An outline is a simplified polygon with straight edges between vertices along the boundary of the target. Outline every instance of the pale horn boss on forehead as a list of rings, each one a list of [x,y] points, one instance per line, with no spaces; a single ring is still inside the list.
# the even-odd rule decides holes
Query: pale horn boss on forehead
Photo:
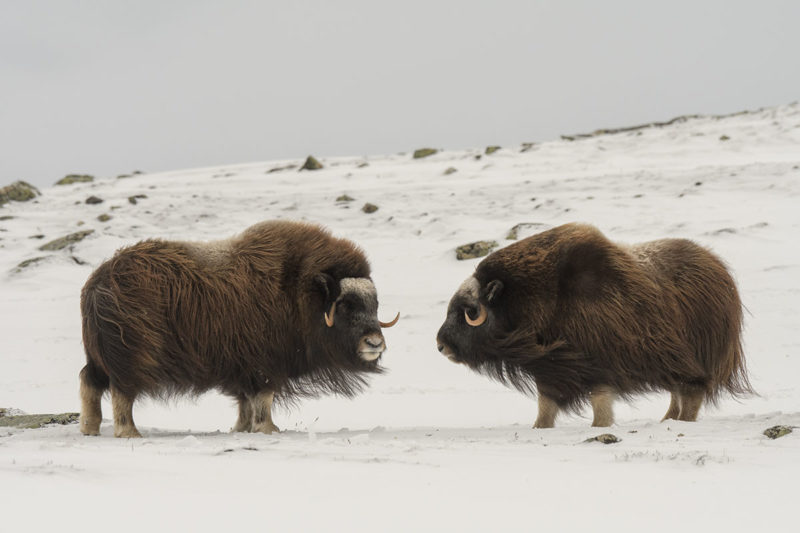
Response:
[[[539,392],[539,414],[534,427],[552,427],[559,410],[578,410],[587,403],[593,407],[595,427],[613,424],[613,398],[658,390],[668,390],[673,397],[665,418],[694,421],[704,400],[713,403],[724,390],[735,396],[751,393],[741,342],[742,308],[735,283],[723,262],[708,250],[686,239],[667,239],[630,246],[615,245],[592,226],[569,223],[520,241],[487,256],[453,295],[437,337],[438,350],[447,357],[527,393]]]
[[[122,249],[92,273],[82,291],[81,304],[86,365],[80,373],[81,431],[88,435],[98,435],[102,416],[100,399],[110,388],[114,413],[115,437],[140,437],[132,418],[132,403],[140,396],[162,397],[181,392],[196,394],[215,388],[239,401],[239,415],[234,431],[277,432],[271,416],[272,400],[284,401],[331,392],[351,397],[364,388],[369,374],[383,371],[377,361],[387,348],[380,328],[395,324],[379,322],[377,294],[370,276],[370,266],[363,252],[349,240],[336,238],[317,225],[272,220],[255,225],[234,238],[213,242],[188,242],[149,240]]]

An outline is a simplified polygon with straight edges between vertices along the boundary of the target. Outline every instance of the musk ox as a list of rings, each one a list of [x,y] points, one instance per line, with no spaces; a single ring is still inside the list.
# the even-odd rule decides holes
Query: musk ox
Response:
[[[537,428],[553,427],[558,410],[576,410],[590,402],[594,413],[593,426],[610,426],[613,422],[612,404],[616,396],[626,399],[635,394],[658,390],[670,391],[672,400],[664,419],[695,421],[703,400],[714,403],[722,389],[738,396],[752,391],[747,376],[741,341],[742,307],[734,280],[721,260],[705,248],[685,239],[664,239],[627,247],[613,243],[594,227],[575,223],[560,226],[520,241],[487,256],[453,296],[437,338],[439,352],[451,359],[527,393],[539,392]]]
[[[80,373],[81,431],[88,435],[99,435],[102,395],[110,388],[116,437],[140,437],[132,417],[133,400],[142,395],[163,398],[182,393],[198,394],[213,388],[238,400],[239,416],[233,431],[277,432],[271,416],[272,399],[285,401],[329,392],[352,396],[364,386],[368,374],[382,371],[378,361],[386,347],[380,328],[393,326],[399,317],[386,324],[377,319],[378,300],[365,254],[350,241],[333,237],[320,227],[302,223],[272,221],[254,225],[235,238],[214,242],[174,242],[151,239],[122,249],[95,270],[86,283],[81,293],[82,331],[87,363]]]

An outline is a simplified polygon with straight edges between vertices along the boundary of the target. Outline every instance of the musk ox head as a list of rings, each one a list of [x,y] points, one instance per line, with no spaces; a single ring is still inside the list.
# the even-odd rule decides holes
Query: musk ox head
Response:
[[[343,278],[338,281],[328,274],[320,274],[314,279],[324,298],[323,312],[315,321],[322,330],[320,334],[323,343],[334,348],[337,353],[350,354],[361,362],[374,364],[386,350],[386,344],[380,329],[393,326],[399,320],[399,314],[389,323],[378,321],[378,303],[376,289],[371,279],[365,277],[355,278]]]
[[[497,305],[505,285],[499,280],[494,280],[482,286],[476,277],[472,276],[463,282],[449,303],[446,318],[437,335],[437,346],[439,351],[453,362],[462,363],[474,367],[485,362],[495,350],[496,341],[506,337],[509,328],[506,317],[501,313]]]

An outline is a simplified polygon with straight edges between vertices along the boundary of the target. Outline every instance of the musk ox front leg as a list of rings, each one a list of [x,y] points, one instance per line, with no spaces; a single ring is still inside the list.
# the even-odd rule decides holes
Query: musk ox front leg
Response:
[[[271,409],[274,398],[274,391],[258,393],[252,400],[253,420],[252,432],[261,432],[266,434],[270,434],[274,432],[280,432],[280,430],[273,422],[271,415]]]
[[[239,414],[236,424],[232,430],[234,432],[253,432],[253,419],[254,413],[252,401],[251,399],[245,396],[237,396]]]
[[[555,420],[559,410],[557,403],[552,399],[540,393],[538,403],[538,415],[533,427],[534,429],[543,428],[553,428]]]
[[[114,433],[115,437],[124,438],[141,438],[142,436],[135,426],[132,413],[134,398],[128,397],[116,388],[112,387],[111,392],[112,406],[114,421]]]
[[[592,427],[608,427],[614,424],[613,404],[616,394],[613,388],[605,385],[593,387],[591,394],[591,403],[593,411],[593,418]]]

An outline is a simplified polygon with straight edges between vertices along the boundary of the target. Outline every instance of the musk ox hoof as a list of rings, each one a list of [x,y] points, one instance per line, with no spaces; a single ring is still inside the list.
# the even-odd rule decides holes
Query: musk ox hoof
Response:
[[[273,423],[266,423],[258,424],[253,427],[253,432],[260,432],[265,434],[280,433],[280,429]]]
[[[99,429],[81,428],[80,430],[83,435],[88,436],[98,436],[101,434],[100,433]]]
[[[119,430],[115,429],[115,437],[120,438],[142,438],[142,436],[136,428],[124,428]]]

